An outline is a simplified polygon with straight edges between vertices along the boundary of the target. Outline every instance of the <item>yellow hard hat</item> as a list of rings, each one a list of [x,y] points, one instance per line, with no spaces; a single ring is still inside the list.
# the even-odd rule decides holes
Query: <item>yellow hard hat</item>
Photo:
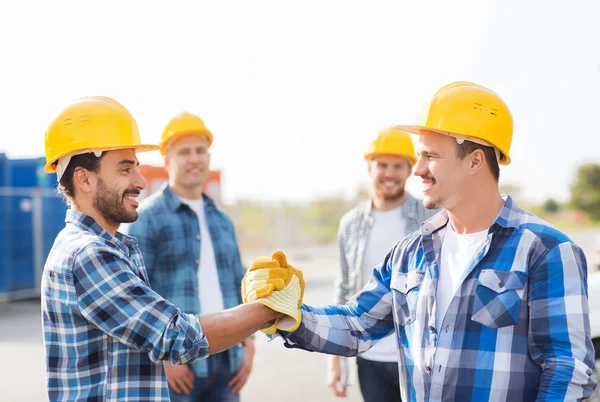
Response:
[[[92,152],[99,152],[117,149],[135,148],[137,152],[151,151],[160,149],[157,145],[142,145],[136,121],[126,108],[118,102],[108,97],[85,97],[72,102],[51,122],[45,134],[46,164],[44,170],[48,173],[56,173],[56,164],[61,157]]]
[[[371,142],[368,152],[364,156],[368,162],[374,155],[381,154],[386,154],[395,155],[408,158],[414,166],[416,159],[413,143],[409,135],[402,131],[394,127],[389,127],[379,132],[376,139]]]
[[[163,130],[162,139],[160,143],[161,153],[164,155],[166,151],[166,145],[172,140],[180,136],[192,134],[205,135],[208,140],[208,146],[211,146],[213,139],[212,133],[207,129],[202,119],[197,116],[187,112],[182,112],[172,119]]]
[[[513,133],[513,120],[510,110],[503,100],[491,90],[480,85],[468,82],[461,81],[449,84],[438,90],[429,102],[424,105],[419,121],[417,126],[395,126],[398,128],[419,135],[421,130],[429,130],[448,135],[461,139],[495,147],[501,153],[499,163],[505,165],[510,163],[510,150]]]

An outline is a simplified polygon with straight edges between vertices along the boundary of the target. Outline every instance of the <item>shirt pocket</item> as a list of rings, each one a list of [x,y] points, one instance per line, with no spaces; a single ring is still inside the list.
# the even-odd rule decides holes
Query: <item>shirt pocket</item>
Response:
[[[401,326],[405,326],[414,322],[416,318],[418,298],[424,277],[424,272],[415,271],[411,271],[407,273],[392,273],[392,277],[390,285],[394,302],[394,314],[396,323]]]
[[[485,269],[480,272],[474,298],[472,320],[480,323],[488,327],[497,328],[509,326],[517,324],[521,308],[521,304],[525,286],[527,282],[527,273],[516,271],[504,271],[489,269]]]

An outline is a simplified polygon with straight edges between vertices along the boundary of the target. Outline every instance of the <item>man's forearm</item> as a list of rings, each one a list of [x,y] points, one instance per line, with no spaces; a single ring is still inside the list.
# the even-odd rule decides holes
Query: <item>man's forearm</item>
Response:
[[[251,302],[241,305],[214,314],[200,315],[200,322],[203,332],[208,339],[209,347],[209,353],[214,354],[229,348],[234,345],[243,341],[261,328],[265,324],[283,315],[271,309],[258,302]]]

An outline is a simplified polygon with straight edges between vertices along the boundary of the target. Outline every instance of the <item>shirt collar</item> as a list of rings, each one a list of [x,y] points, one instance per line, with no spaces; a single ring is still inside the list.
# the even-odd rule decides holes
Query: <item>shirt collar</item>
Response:
[[[508,228],[518,228],[522,219],[523,210],[516,205],[510,196],[506,195],[503,197],[505,201],[503,206],[498,216],[491,227],[492,231],[497,226]],[[449,220],[447,210],[442,210],[442,211],[423,223],[421,226],[420,231],[422,235],[430,235],[435,232],[446,226]]]
[[[118,247],[126,251],[131,247],[137,244],[137,240],[133,237],[124,234],[117,231],[115,237],[107,231],[90,216],[81,212],[72,209],[68,209],[66,215],[65,222],[76,226],[83,230],[91,232],[101,238],[113,243]]]
[[[407,218],[416,218],[415,211],[416,213],[415,203],[420,202],[409,193],[405,191],[405,198],[403,202],[399,207],[403,216]],[[365,214],[370,217],[372,213],[373,209],[373,198],[366,202],[365,209]]]
[[[173,191],[165,182],[160,190],[163,193],[166,204],[170,211],[176,212],[182,208],[188,208],[187,204],[184,203]],[[202,194],[203,206],[205,208],[212,208],[214,205],[213,201],[204,193]]]

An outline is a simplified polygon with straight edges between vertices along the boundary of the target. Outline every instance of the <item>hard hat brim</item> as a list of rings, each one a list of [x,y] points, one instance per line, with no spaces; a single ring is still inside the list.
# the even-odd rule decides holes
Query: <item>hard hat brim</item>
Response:
[[[371,153],[366,153],[364,154],[364,158],[368,163],[374,156],[381,155],[388,155],[408,160],[411,164],[411,165],[415,165],[417,160],[413,157],[408,155],[395,153],[387,152],[389,153],[369,152]]]
[[[410,134],[419,135],[421,134],[421,130],[426,130],[430,131],[439,132],[438,130],[429,129],[429,128],[421,126],[403,125],[397,125],[393,127],[399,130],[401,130]],[[445,133],[440,132],[440,133],[445,134]]]
[[[201,131],[201,132],[192,130],[194,131],[188,131],[178,132],[169,136],[166,140],[162,141],[159,145],[160,151],[163,156],[166,154],[166,149],[168,144],[184,136],[192,135],[203,136],[207,137],[208,143],[208,147],[212,146],[213,138],[212,133],[208,130]]]
[[[78,155],[86,153],[98,152],[102,152],[114,150],[134,148],[136,153],[147,152],[158,150],[160,150],[160,146],[151,144],[142,144],[138,145],[129,145],[113,147],[93,148],[78,150],[71,154]],[[60,155],[53,160],[48,162],[43,169],[47,173],[55,173],[56,169],[55,164],[59,159],[68,154],[69,153],[64,153],[66,154]]]
[[[423,130],[429,131],[448,136],[481,144],[487,146],[491,146],[497,149],[494,145],[481,140],[481,139],[474,137],[457,133],[443,131],[423,126],[415,126],[399,125],[394,127],[405,132],[416,135],[421,135]],[[511,160],[509,156],[502,153],[502,158],[497,162],[501,165],[506,165],[510,164]]]

